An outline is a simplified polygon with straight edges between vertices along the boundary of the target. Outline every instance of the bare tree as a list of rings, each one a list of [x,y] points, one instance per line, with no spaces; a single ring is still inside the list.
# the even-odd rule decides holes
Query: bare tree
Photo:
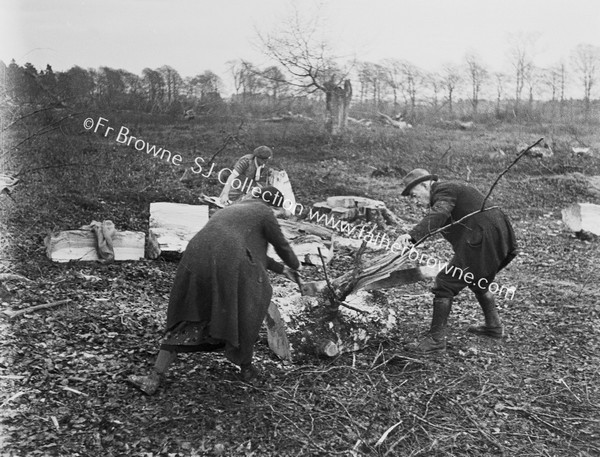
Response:
[[[287,83],[285,76],[279,67],[275,66],[271,66],[262,71],[261,75],[264,80],[264,85],[268,95],[271,96],[273,101],[275,102],[281,94],[284,87],[286,87]]]
[[[561,116],[562,113],[564,102],[566,79],[566,64],[562,61],[557,64],[542,70],[540,76],[542,84],[546,87],[550,96],[550,101],[552,108],[553,117],[554,116],[556,104],[558,103]]]
[[[481,93],[482,86],[488,78],[488,72],[484,65],[476,54],[471,53],[466,55],[465,59],[467,64],[467,72],[471,85],[471,103],[474,115],[476,114],[478,109],[480,93]]]
[[[395,59],[387,59],[382,62],[385,72],[385,82],[392,92],[394,104],[394,111],[398,110],[399,103],[398,102],[398,94],[402,87],[402,80],[403,76],[402,67],[402,61]]]
[[[250,97],[259,93],[262,88],[266,86],[263,73],[260,69],[250,62],[242,59],[243,60],[230,61],[228,62],[231,73],[233,77],[236,94],[241,94],[243,102],[249,97]]]
[[[242,60],[231,60],[227,62],[227,64],[230,72],[233,79],[234,89],[235,89],[235,93],[237,96],[240,92],[242,85],[242,70],[241,72],[242,65]]]
[[[164,81],[160,72],[146,67],[143,71],[143,82],[145,86],[147,94],[150,110],[152,113],[155,109],[159,108],[163,98],[164,90]]]
[[[414,120],[416,108],[417,94],[423,83],[424,79],[424,74],[422,70],[413,64],[407,61],[403,61],[401,64],[402,80],[401,86],[410,104],[411,112],[411,119]]]
[[[564,99],[564,91],[566,71],[564,63],[561,63],[542,70],[542,79],[544,84],[548,89],[552,103]]]
[[[432,101],[432,105],[437,114],[439,100],[439,95],[442,90],[444,86],[442,78],[438,72],[432,72],[427,77],[427,82],[433,93]]]
[[[358,76],[360,84],[360,98],[362,102],[368,94],[370,95],[375,107],[379,106],[381,102],[384,86],[387,82],[387,71],[382,65],[370,62],[362,62],[358,64]]]
[[[530,115],[533,111],[534,95],[537,85],[541,78],[540,74],[540,70],[534,65],[530,65],[526,70],[524,77],[524,85],[526,85],[528,92],[528,111]]]
[[[183,81],[181,77],[177,71],[173,68],[167,65],[164,65],[157,70],[162,76],[165,86],[166,90],[165,95],[167,105],[170,105],[179,99],[179,90],[182,85]]]
[[[532,71],[533,63],[533,59],[535,51],[535,45],[539,35],[534,33],[520,33],[512,36],[510,40],[511,48],[510,46],[509,55],[515,76],[515,101],[514,112],[517,117],[519,113],[519,107],[522,96],[522,92],[526,82],[527,75]]]
[[[446,64],[443,69],[442,78],[442,84],[446,90],[449,113],[451,116],[453,113],[453,99],[454,93],[457,88],[462,81],[462,79],[459,68],[453,64]]]
[[[352,94],[352,87],[348,75],[350,68],[343,68],[338,62],[325,39],[318,36],[319,24],[319,18],[302,19],[296,9],[282,24],[282,27],[274,33],[265,35],[258,34],[265,54],[277,62],[289,73],[290,77],[288,84],[309,93],[320,91],[325,94],[327,115],[326,124],[327,130],[333,135],[341,134],[346,127],[348,110]]]
[[[504,89],[506,81],[509,78],[505,74],[500,72],[496,72],[493,76],[495,81],[496,91],[496,117],[500,117],[501,111],[501,102],[504,95]]]
[[[591,92],[596,82],[600,65],[600,47],[587,44],[578,44],[572,54],[572,60],[574,69],[578,72],[580,78],[583,85],[584,93],[584,98],[586,117],[589,115],[590,107],[590,102]]]

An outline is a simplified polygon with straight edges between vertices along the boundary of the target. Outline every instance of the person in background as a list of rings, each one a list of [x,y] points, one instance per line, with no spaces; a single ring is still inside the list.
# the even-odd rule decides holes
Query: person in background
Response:
[[[419,353],[428,353],[444,351],[446,347],[447,323],[454,297],[467,286],[473,291],[482,309],[485,320],[484,325],[471,327],[467,331],[476,334],[501,339],[505,332],[496,307],[494,295],[488,289],[498,272],[511,262],[517,254],[517,244],[513,228],[507,216],[497,208],[474,214],[460,223],[443,230],[441,234],[453,247],[454,255],[447,268],[442,269],[436,277],[432,291],[434,295],[431,327],[427,337],[417,344],[409,345],[406,349]],[[407,234],[401,235],[396,242],[403,247],[408,247],[438,229],[457,221],[466,215],[481,210],[485,197],[473,187],[457,182],[438,182],[438,177],[423,169],[415,169],[404,177],[402,196],[410,196],[416,198],[421,204],[430,206],[430,212]]]
[[[252,363],[254,345],[271,300],[272,290],[266,269],[285,275],[291,280],[299,282],[298,270],[300,263],[282,232],[270,206],[283,201],[283,195],[275,187],[265,187],[260,194],[252,192],[257,197],[219,210],[209,221],[190,241],[179,264],[171,291],[167,313],[166,331],[153,369],[150,374],[141,376],[133,375],[127,379],[145,393],[150,395],[156,392],[165,374],[179,352],[213,351],[223,349],[227,358],[241,367],[242,378],[248,382],[258,374]],[[285,262],[286,267],[266,255],[269,244],[273,245],[278,255]]]
[[[254,149],[253,153],[242,156],[236,163],[231,174],[228,178],[219,197],[220,201],[223,205],[229,205],[233,201],[238,200],[246,194],[253,188],[257,186],[262,187],[266,185],[268,170],[266,167],[267,162],[272,158],[272,150],[268,147],[263,145]]]

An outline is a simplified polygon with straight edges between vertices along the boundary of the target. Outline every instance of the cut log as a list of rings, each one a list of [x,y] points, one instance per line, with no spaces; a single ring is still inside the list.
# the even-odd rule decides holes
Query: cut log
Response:
[[[582,232],[580,231],[590,232],[596,235],[600,235],[600,205],[588,203],[577,203],[562,210],[562,219],[569,229],[575,232]]]
[[[97,253],[97,243],[95,235],[92,231],[84,230],[71,230],[49,235],[45,238],[46,254],[52,261],[59,262],[67,262],[72,260],[85,261],[95,261],[100,260]],[[115,234],[112,238],[113,246],[115,256],[114,261],[138,260],[144,258],[145,236],[143,232],[121,231]]]
[[[340,300],[344,300],[346,296],[369,284],[389,277],[392,272],[399,270],[408,263],[408,253],[401,255],[395,251],[379,256],[374,259],[367,264],[360,267],[359,271],[351,271],[339,277],[332,281],[332,287],[336,290],[336,294]]]
[[[379,112],[378,113],[379,117],[382,122],[387,125],[403,130],[408,128],[412,128],[412,125],[400,119],[399,120],[395,120],[393,119],[389,116],[383,113]]]
[[[396,225],[400,222],[393,213],[389,211],[384,202],[364,197],[354,196],[334,196],[327,198],[326,202],[318,202],[313,205],[313,209],[321,214],[331,214],[331,217],[336,220],[342,220],[351,222],[360,219],[369,222],[374,222],[378,225],[383,225],[383,221],[388,224],[392,225]]]
[[[300,221],[278,220],[279,224],[283,232],[289,240],[302,235],[310,234],[315,235],[327,242],[331,240],[334,235],[334,231],[320,226],[318,225]]]
[[[378,208],[385,207],[385,203],[381,201],[359,196],[332,196],[327,198],[326,202],[330,207],[334,207],[355,208],[353,207],[362,208],[371,207]]]
[[[359,215],[359,208],[333,207],[331,210],[331,215],[337,220],[354,221]]]
[[[588,184],[588,192],[597,197],[600,197],[600,176],[590,176],[585,178]]]
[[[269,305],[267,315],[265,319],[267,330],[268,343],[271,350],[282,360],[290,360],[292,359],[290,346],[286,331],[286,328],[277,305],[274,301],[271,301]]]
[[[321,259],[319,255],[319,249],[326,263],[328,263],[332,260],[334,251],[332,241],[326,243],[319,237],[315,235],[304,235],[296,237],[293,239],[288,238],[291,247],[301,263],[309,265],[314,265],[318,266],[322,265]],[[278,258],[277,254],[273,247],[270,244],[268,250],[268,255],[273,258]]]
[[[571,148],[573,156],[589,158],[594,157],[594,151],[589,147],[573,147]]]
[[[179,203],[159,202],[152,202],[150,206],[149,236],[155,239],[161,252],[175,252],[182,253],[193,236],[202,229],[209,219],[208,205],[192,205]]]
[[[377,280],[363,285],[362,287],[366,290],[373,290],[393,288],[426,280],[431,279],[436,277],[439,271],[435,268],[423,267],[417,267],[413,268],[405,269],[392,272],[388,277]]]
[[[434,268],[422,267],[415,267],[392,272],[386,277],[370,282],[365,282],[359,286],[366,290],[372,290],[393,288],[402,286],[433,278],[437,275],[438,270]],[[327,288],[326,280],[319,281],[307,282],[302,284],[301,289],[302,295],[309,296],[317,296]],[[332,283],[338,283],[335,279]]]
[[[321,266],[322,264],[319,255],[319,248],[327,264],[333,257],[334,250],[333,245],[333,231],[324,228],[316,225],[304,222],[297,222],[286,220],[279,220],[279,224],[283,234],[289,242],[300,262],[305,264]],[[268,251],[268,255],[273,258],[277,258],[277,255],[273,247],[269,245]]]

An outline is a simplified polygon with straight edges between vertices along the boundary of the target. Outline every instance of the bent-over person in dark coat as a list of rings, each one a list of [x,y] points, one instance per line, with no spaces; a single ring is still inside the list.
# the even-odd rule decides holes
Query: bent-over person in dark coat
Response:
[[[517,254],[517,244],[512,226],[507,216],[498,207],[472,215],[460,223],[443,230],[441,234],[453,246],[454,256],[446,267],[441,269],[437,276],[432,291],[434,295],[431,329],[427,337],[415,345],[409,345],[408,349],[415,352],[424,353],[444,351],[446,347],[447,323],[454,297],[467,286],[473,291],[482,309],[485,320],[484,325],[471,327],[467,330],[475,334],[498,338],[503,338],[504,329],[496,308],[494,295],[490,292],[489,287],[498,272],[511,262]],[[425,169],[414,169],[404,179],[403,197],[410,195],[418,199],[421,203],[430,205],[430,211],[409,233],[398,238],[397,243],[403,246],[415,243],[432,232],[459,220],[468,214],[481,210],[485,197],[473,187],[456,182],[438,182],[438,176],[429,174]]]
[[[209,221],[190,241],[179,264],[171,291],[167,313],[166,333],[161,345],[154,369],[148,376],[131,376],[127,379],[147,394],[153,394],[157,389],[163,376],[176,357],[177,352],[211,351],[225,348],[225,357],[241,367],[243,380],[251,380],[256,374],[252,361],[254,344],[257,338],[271,299],[272,290],[266,269],[288,276],[292,280],[298,280],[296,271],[299,267],[299,261],[282,233],[270,205],[279,207],[285,198],[275,187],[267,187],[256,193],[256,199],[244,201],[218,211]],[[267,256],[268,243],[272,245],[279,256],[286,263],[286,267]]]

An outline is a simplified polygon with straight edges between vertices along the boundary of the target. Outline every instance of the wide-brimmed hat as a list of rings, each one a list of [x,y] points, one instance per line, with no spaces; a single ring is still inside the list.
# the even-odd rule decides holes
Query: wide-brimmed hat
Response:
[[[258,147],[253,151],[253,155],[258,158],[263,159],[268,159],[272,157],[272,150],[268,147],[263,145]]]
[[[401,194],[403,196],[409,195],[411,189],[417,185],[423,182],[431,180],[436,181],[439,179],[437,175],[433,174],[430,174],[427,170],[418,168],[411,171],[403,178],[402,183],[404,188]]]

